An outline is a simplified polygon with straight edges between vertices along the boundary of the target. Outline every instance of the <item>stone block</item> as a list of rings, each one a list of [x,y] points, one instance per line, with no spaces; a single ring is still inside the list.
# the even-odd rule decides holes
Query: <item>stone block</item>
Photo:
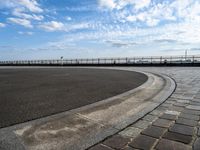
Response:
[[[160,118],[170,120],[176,120],[177,118],[177,116],[175,115],[168,114],[164,113],[163,115],[158,118]]]
[[[158,139],[163,135],[166,130],[166,128],[163,128],[155,126],[149,126],[148,128],[141,132],[141,134],[142,134],[156,138],[158,138]]]
[[[194,128],[189,126],[178,124],[175,123],[172,127],[169,128],[169,131],[182,134],[192,136],[194,131]]]
[[[182,134],[171,132],[167,132],[163,135],[163,139],[164,138],[175,141],[181,142],[187,144],[189,144],[192,140],[192,136],[187,136]]]
[[[156,148],[156,150],[192,150],[192,148],[191,147],[179,142],[177,142],[165,139],[161,139],[157,145]]]
[[[137,128],[133,127],[129,127],[123,130],[124,131],[119,132],[119,134],[125,137],[130,137],[134,138],[138,136],[142,130],[142,129]]]
[[[114,136],[110,138],[109,138],[103,142],[103,144],[115,149],[121,149],[127,145],[128,145],[128,142],[130,142],[130,138],[126,138],[121,136],[122,135],[116,135]]]
[[[154,123],[153,121],[153,125],[166,128],[169,128],[170,126],[173,122],[174,121],[163,119],[157,119]]]
[[[185,125],[194,127],[195,126],[196,126],[198,122],[194,120],[187,119],[183,118],[178,118],[176,121],[176,123]]]
[[[113,149],[101,144],[99,144],[89,149],[90,150],[113,150]]]
[[[157,140],[154,138],[144,135],[140,135],[132,141],[129,145],[130,146],[134,148],[136,148],[146,150],[150,150],[153,146],[154,144]]]

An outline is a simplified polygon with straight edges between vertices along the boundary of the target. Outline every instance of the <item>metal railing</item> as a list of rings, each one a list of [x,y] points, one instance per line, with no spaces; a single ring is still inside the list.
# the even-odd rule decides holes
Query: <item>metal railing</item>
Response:
[[[156,65],[169,64],[167,65],[174,64],[200,64],[200,55],[195,55],[193,56],[162,56],[142,57],[136,57],[116,58],[105,58],[77,59],[62,59],[42,60],[25,60],[7,61],[0,61],[0,65]]]

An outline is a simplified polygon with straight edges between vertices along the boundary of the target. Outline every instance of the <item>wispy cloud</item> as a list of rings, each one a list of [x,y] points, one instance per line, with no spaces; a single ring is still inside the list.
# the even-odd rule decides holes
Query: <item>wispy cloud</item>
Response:
[[[121,48],[119,47],[126,47],[134,45],[135,45],[139,44],[135,42],[131,42],[116,40],[108,40],[104,42],[111,44],[113,47]]]
[[[100,7],[104,8],[113,9],[116,7],[116,4],[114,0],[99,0],[99,3]]]
[[[18,3],[30,10],[32,12],[39,13],[43,12],[43,9],[41,8],[40,7],[36,0],[19,0]]]
[[[51,31],[49,32],[56,31],[60,31],[64,30],[64,24],[61,22],[53,21],[49,21],[51,22],[46,22],[41,24],[40,26],[39,24],[39,28],[44,29],[46,31]]]
[[[23,35],[33,35],[35,33],[28,31],[30,32],[27,32],[19,31],[18,34]]]
[[[200,51],[200,47],[196,48],[191,48],[188,50],[195,51]]]
[[[23,26],[27,28],[33,28],[33,26],[30,21],[26,19],[16,18],[7,18],[7,19],[9,22]]]
[[[41,15],[32,14],[24,13],[24,9],[20,8],[15,8],[12,13],[14,16],[26,19],[36,20],[40,21],[44,19],[45,18]]]
[[[200,9],[200,4],[199,0],[185,0],[179,1],[181,0],[171,1],[164,1],[156,2],[152,0],[144,0],[140,1],[134,0],[99,0],[99,6],[102,8],[108,8],[110,9],[106,9],[112,14],[114,13],[116,15],[112,15],[115,19],[121,22],[133,22],[139,24],[144,23],[148,26],[153,27],[151,26],[156,26],[164,22],[175,22],[176,20],[183,21],[191,22],[192,21],[196,21],[200,22],[200,15],[199,17]]]
[[[25,27],[31,28],[33,27],[32,22],[31,20],[35,20],[40,21],[44,19],[44,17],[43,15],[39,15],[40,12],[41,14],[44,10],[39,5],[37,0],[8,0],[4,1],[0,1],[0,8],[5,8],[10,9],[11,13],[13,16],[6,19],[10,22],[16,24],[21,25]]]
[[[75,23],[71,24],[68,24],[56,21],[49,21],[51,22],[46,22],[42,23],[38,26],[39,28],[44,30],[48,32],[59,31],[63,31],[67,32],[81,29],[85,29],[89,28],[89,23],[83,23],[73,24]]]
[[[7,26],[5,25],[7,24],[1,23],[0,24],[0,28]]]
[[[29,10],[31,12],[35,13],[39,13],[43,12],[43,10],[38,3],[37,0],[4,0],[6,1],[1,0],[0,3],[0,7],[15,8],[23,8]]]
[[[156,43],[178,43],[178,41],[177,40],[169,39],[158,39],[153,41]]]
[[[119,10],[122,9],[128,5],[130,5],[137,10],[144,8],[149,6],[151,2],[151,0],[139,0],[141,1],[135,0],[99,0],[99,3],[100,7],[105,8],[111,9],[111,10],[115,9]]]
[[[191,51],[200,51],[200,47],[194,47],[190,48],[176,48],[166,49],[162,50],[168,52],[180,51],[185,52],[186,51],[190,52]]]

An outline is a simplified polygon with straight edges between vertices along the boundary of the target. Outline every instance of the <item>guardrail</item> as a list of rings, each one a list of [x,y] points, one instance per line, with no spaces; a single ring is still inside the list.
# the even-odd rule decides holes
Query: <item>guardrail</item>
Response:
[[[9,65],[200,65],[200,55],[195,55],[193,56],[166,56],[142,57],[136,57],[116,58],[105,58],[85,59],[64,59],[46,60],[26,60],[6,61],[0,61],[0,65],[2,66]]]

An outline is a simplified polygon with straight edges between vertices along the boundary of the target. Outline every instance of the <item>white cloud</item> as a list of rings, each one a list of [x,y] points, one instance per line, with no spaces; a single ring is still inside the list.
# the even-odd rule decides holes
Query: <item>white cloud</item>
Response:
[[[24,8],[30,11],[31,12],[35,13],[39,13],[43,12],[43,10],[39,5],[37,1],[38,0],[1,0],[0,3],[0,7],[15,8]]]
[[[112,10],[113,9],[118,9],[118,10],[122,9],[128,5],[130,5],[134,7],[134,9],[138,10],[141,9],[142,9],[149,6],[151,2],[151,0],[139,0],[141,1],[137,0],[99,0],[99,6],[103,8],[107,8]]]
[[[65,26],[65,31],[70,31],[82,29],[86,29],[90,27],[92,28],[93,25],[88,23],[83,23],[85,22],[81,23],[68,25]]]
[[[195,22],[200,22],[200,1],[198,0],[177,0],[170,4],[170,8],[173,9],[174,9],[174,14],[175,12],[176,17],[186,22],[193,22],[195,25]]]
[[[67,32],[81,29],[85,29],[93,26],[88,23],[84,23],[70,24],[65,24],[61,22],[53,21],[49,21],[51,22],[46,22],[41,24],[38,26],[39,28],[49,32],[58,31],[63,31]]]
[[[115,4],[114,0],[99,0],[99,6],[104,8],[113,9],[116,7],[116,2]]]
[[[33,35],[35,33],[31,32],[27,32],[19,31],[18,34],[25,35]]]
[[[136,10],[141,9],[145,7],[148,7],[150,5],[151,1],[152,0],[133,0],[132,4],[133,3],[135,5],[135,9],[138,9]]]
[[[5,27],[7,25],[3,23],[0,23],[0,28],[3,27]]]
[[[32,12],[36,13],[40,13],[44,11],[39,7],[39,5],[36,0],[19,0],[15,2],[26,8]]]
[[[12,13],[13,15],[21,18],[27,19],[31,19],[40,21],[44,19],[45,18],[41,15],[29,14],[22,12],[25,10],[21,8],[15,8]]]
[[[104,42],[111,44],[112,47],[118,47],[116,48],[125,47],[134,46],[138,44],[138,43],[133,42],[129,41],[113,40],[108,40]]]
[[[136,16],[132,16],[130,15],[126,17],[126,20],[130,22],[135,22],[137,20]]]
[[[33,20],[40,21],[44,19],[44,16],[37,13],[42,13],[43,11],[43,10],[38,3],[38,0],[0,0],[0,8],[6,8],[10,10],[7,12],[11,11],[12,16],[6,19],[10,22],[16,24],[21,25],[28,28],[32,28],[33,26],[31,22],[31,20]]]
[[[134,0],[115,0],[109,1],[99,0],[100,6],[101,7],[106,7],[111,9],[109,9],[111,19],[116,20],[123,23],[128,22],[134,22],[138,24],[145,24],[148,26],[156,26],[160,24],[161,22],[165,24],[166,23],[171,23],[177,21],[177,20],[181,22],[200,22],[200,1],[198,0],[186,0],[164,1],[159,1],[161,2],[150,0],[140,0],[142,1]]]
[[[39,24],[39,28],[44,29],[46,31],[51,31],[49,32],[56,31],[60,31],[64,30],[64,24],[61,22],[53,21],[49,21],[51,22],[46,22],[40,25]]]
[[[8,21],[12,23],[16,24],[29,28],[33,28],[33,26],[30,21],[26,19],[16,18],[7,18]]]
[[[154,19],[150,18],[146,20],[146,24],[149,26],[154,26],[158,25],[159,21],[158,19]]]
[[[71,21],[73,19],[71,17],[67,16],[64,18],[68,21]]]

